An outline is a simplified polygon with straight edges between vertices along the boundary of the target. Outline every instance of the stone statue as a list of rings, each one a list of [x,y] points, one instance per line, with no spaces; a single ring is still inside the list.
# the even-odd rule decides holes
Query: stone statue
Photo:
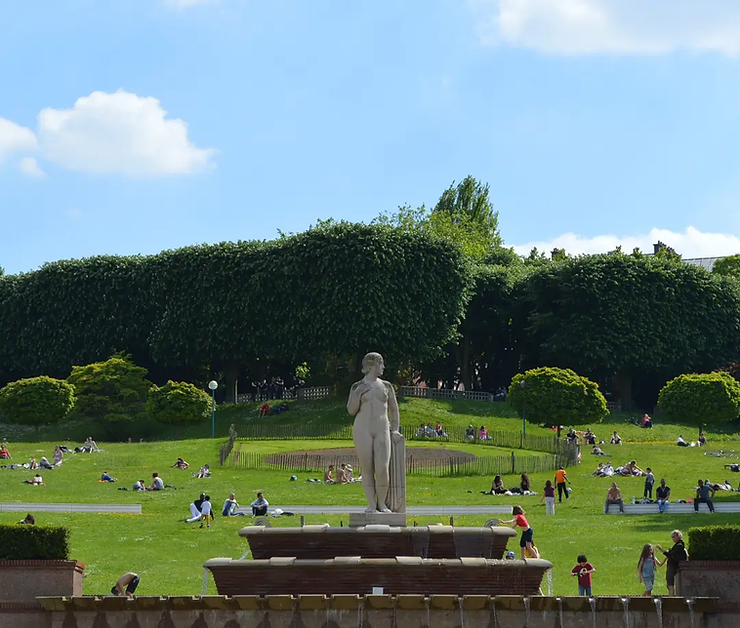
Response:
[[[366,513],[383,512],[405,513],[405,439],[399,431],[399,410],[393,386],[380,378],[384,370],[384,361],[379,353],[368,353],[362,360],[363,379],[352,385],[347,405],[348,413],[354,417],[353,438],[362,471],[362,484],[368,503]]]

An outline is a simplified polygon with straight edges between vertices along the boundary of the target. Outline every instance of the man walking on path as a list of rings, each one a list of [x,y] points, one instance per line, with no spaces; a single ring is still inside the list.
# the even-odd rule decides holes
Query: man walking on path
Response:
[[[560,467],[555,473],[555,481],[557,486],[558,492],[559,503],[562,503],[563,494],[565,494],[565,498],[569,499],[568,490],[565,484],[570,482],[564,469],[561,465]]]
[[[655,481],[655,477],[650,467],[647,467],[646,472],[645,484],[644,489],[644,493],[643,497],[646,498],[652,499],[653,488]]]

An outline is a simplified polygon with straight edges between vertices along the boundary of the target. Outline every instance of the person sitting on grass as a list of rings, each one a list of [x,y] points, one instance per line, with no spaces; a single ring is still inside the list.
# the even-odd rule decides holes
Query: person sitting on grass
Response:
[[[24,483],[29,484],[36,486],[44,486],[45,484],[43,480],[41,475],[37,472],[31,480],[24,480],[23,484]]]
[[[602,477],[603,475],[604,463],[599,463],[597,468],[593,471],[591,475],[595,477]]]
[[[117,481],[113,477],[108,474],[107,471],[104,471],[101,476],[100,481],[103,482],[112,482],[110,483]]]
[[[134,485],[132,490],[135,491],[145,491],[146,487],[145,483],[143,479],[139,479]]]
[[[145,489],[148,491],[159,491],[164,489],[164,485],[163,481],[156,472],[152,474],[152,481],[150,485]]]
[[[0,449],[0,459],[11,459],[12,457],[10,454],[7,444],[8,443],[3,443],[2,447]]]
[[[487,429],[484,425],[481,425],[480,430],[479,428],[478,439],[481,440],[490,440]]]
[[[29,513],[28,513],[24,519],[18,522],[19,524],[26,525],[35,525],[35,518],[33,514]]]
[[[236,510],[239,506],[235,498],[235,493],[232,492],[226,500],[225,500],[222,511],[222,516],[245,516],[245,513],[241,512],[236,512]]]
[[[269,503],[264,497],[262,492],[257,492],[257,499],[251,503],[252,512],[253,516],[266,516]]]
[[[54,462],[54,466],[59,466],[63,463],[64,457],[63,453],[60,448],[59,446],[56,446],[53,453]]]
[[[259,411],[259,416],[261,417],[269,415],[270,409],[269,403],[267,402],[266,402],[260,406]]]
[[[211,472],[208,464],[206,464],[200,468],[196,478],[198,478],[202,479],[203,478],[210,478],[211,476]]]
[[[616,430],[615,430],[612,435],[611,439],[610,440],[610,444],[619,445],[623,444],[622,443],[622,439],[618,434]]]
[[[172,468],[180,469],[184,470],[189,468],[190,467],[189,463],[185,461],[182,457],[178,457],[177,461],[172,466]]]
[[[340,471],[339,471],[341,479],[341,483],[345,484],[348,483],[352,483],[353,477],[352,479],[353,469],[350,464],[342,463],[340,466]]]
[[[653,426],[652,420],[650,416],[646,413],[642,416],[641,422],[641,426],[644,428],[652,428]]]
[[[637,465],[635,460],[631,460],[631,461],[622,467],[620,472],[622,476],[641,476],[646,473]]]
[[[48,460],[46,457],[42,457],[39,463],[39,467],[44,469],[53,470],[53,466]]]
[[[677,446],[682,447],[688,447],[690,446],[683,438],[680,434],[677,440]]]
[[[706,446],[707,442],[707,440],[703,432],[703,431],[700,430],[698,440],[698,445],[701,446]]]
[[[531,484],[530,479],[527,473],[523,472],[520,477],[520,489],[522,493],[529,492]]]
[[[596,439],[595,434],[589,429],[591,428],[587,428],[586,432],[584,433],[583,438],[584,444],[592,445],[596,445]]]
[[[496,475],[493,480],[489,494],[493,495],[494,494],[502,494],[506,492],[504,485],[503,480],[501,475]]]
[[[31,470],[35,470],[39,468],[39,466],[37,462],[33,456],[31,456],[29,462],[29,467]]]
[[[185,520],[189,523],[201,520],[201,510],[202,504],[206,497],[205,493],[201,493],[198,499],[191,503],[189,508],[190,508],[191,517]]]
[[[325,471],[323,480],[325,484],[334,484],[335,482],[333,477],[334,465],[329,465],[329,466],[326,471]]]
[[[471,424],[466,428],[465,435],[465,439],[468,440],[475,440],[476,436],[476,432],[475,427]]]

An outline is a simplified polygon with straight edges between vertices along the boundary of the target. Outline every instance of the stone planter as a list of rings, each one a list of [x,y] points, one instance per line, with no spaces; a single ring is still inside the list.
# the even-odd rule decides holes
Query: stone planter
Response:
[[[735,605],[740,604],[740,561],[689,561],[680,563],[677,581],[677,594],[687,598],[698,597],[718,598],[721,604],[725,605],[729,603]]]
[[[81,596],[84,564],[71,560],[0,560],[0,602],[35,602],[36,596]]]

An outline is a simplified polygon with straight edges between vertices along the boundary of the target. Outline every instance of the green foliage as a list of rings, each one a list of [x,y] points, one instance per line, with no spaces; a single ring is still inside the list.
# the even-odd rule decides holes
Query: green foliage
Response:
[[[452,218],[453,222],[463,222],[468,219],[478,226],[481,232],[486,235],[492,246],[498,246],[502,243],[498,230],[498,212],[493,209],[493,205],[489,198],[489,185],[478,182],[474,177],[468,175],[463,181],[456,185],[455,182],[442,194],[434,209],[432,214],[446,214]]]
[[[740,277],[740,254],[736,254],[719,259],[714,262],[712,269],[712,273],[721,276]]]
[[[92,420],[105,426],[108,431],[108,435],[122,437],[127,424],[144,416],[146,403],[151,385],[146,379],[147,370],[134,364],[128,356],[118,355],[103,362],[92,363],[85,366],[74,366],[67,381],[75,387],[76,403],[73,413],[76,418]]]
[[[712,526],[690,528],[688,532],[689,541],[688,548],[691,560],[712,561],[740,561],[740,525],[716,525]]]
[[[65,527],[52,527],[29,525],[19,525],[0,525],[0,560],[67,560],[69,556],[69,529]]]
[[[671,247],[660,241],[658,243],[658,248],[654,255],[655,258],[666,261],[672,263],[682,263],[682,256]]]
[[[33,426],[37,428],[43,425],[62,421],[74,405],[74,387],[65,381],[43,376],[23,379],[10,383],[0,390],[0,412],[7,421],[11,423]]]
[[[660,372],[675,373],[692,370],[709,370],[734,361],[740,352],[740,293],[734,283],[712,275],[701,268],[648,256],[638,257],[618,253],[606,255],[589,255],[537,266],[522,280],[520,306],[528,324],[522,326],[523,361],[526,365],[548,363],[592,374]]]
[[[605,399],[595,383],[569,369],[564,369],[553,367],[540,367],[515,376],[512,380],[508,396],[509,403],[520,412],[526,411],[526,417],[530,422],[552,425],[567,425],[575,423],[600,423],[608,413]]]
[[[212,400],[206,392],[189,383],[168,381],[163,387],[154,386],[150,389],[146,407],[147,412],[151,418],[158,422],[177,426],[205,421],[210,417]]]
[[[659,396],[659,407],[669,420],[681,423],[700,425],[709,422],[727,422],[735,420],[740,412],[740,383],[727,372],[715,372],[707,374],[683,374],[668,382],[661,390]]]

